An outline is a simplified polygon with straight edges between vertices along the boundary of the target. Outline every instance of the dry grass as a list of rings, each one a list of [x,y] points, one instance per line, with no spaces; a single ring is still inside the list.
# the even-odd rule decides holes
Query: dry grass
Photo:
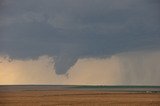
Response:
[[[55,106],[53,105],[60,106],[104,106],[160,106],[160,93],[115,93],[100,91],[90,91],[70,90],[55,90],[53,91],[27,91],[7,92],[0,92],[0,106]]]

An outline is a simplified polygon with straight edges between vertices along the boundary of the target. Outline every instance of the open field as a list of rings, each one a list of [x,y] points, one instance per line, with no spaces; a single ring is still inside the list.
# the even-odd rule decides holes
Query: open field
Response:
[[[160,93],[137,93],[117,92],[111,92],[103,91],[85,90],[53,90],[49,91],[10,91],[0,92],[0,106],[55,106],[53,105],[61,106],[65,105],[70,106],[104,106],[129,106],[160,106]]]

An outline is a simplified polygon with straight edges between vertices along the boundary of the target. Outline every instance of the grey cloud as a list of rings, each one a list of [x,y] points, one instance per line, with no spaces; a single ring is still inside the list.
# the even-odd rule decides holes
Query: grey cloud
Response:
[[[13,0],[15,1],[8,0],[4,0],[1,4],[3,3],[2,9],[0,12],[1,16],[0,21],[0,53],[5,53],[10,55],[14,58],[26,58],[30,57],[33,58],[42,55],[46,54],[55,57],[55,64],[56,72],[60,74],[64,73],[80,58],[93,57],[97,57],[101,58],[107,56],[117,53],[131,51],[150,49],[159,49],[160,33],[160,18],[159,7],[160,3],[155,0],[120,0],[122,1],[116,0],[53,0]]]

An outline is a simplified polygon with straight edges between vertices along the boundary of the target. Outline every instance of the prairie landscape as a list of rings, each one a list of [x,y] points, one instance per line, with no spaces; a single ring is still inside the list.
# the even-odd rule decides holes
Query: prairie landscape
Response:
[[[150,92],[121,92],[123,91],[117,92],[113,92],[105,90],[90,90],[70,89],[61,89],[57,88],[59,89],[47,90],[42,89],[40,90],[20,90],[14,91],[16,90],[1,91],[0,94],[0,106],[160,106],[160,93]]]
[[[160,0],[0,0],[0,106],[160,106]]]

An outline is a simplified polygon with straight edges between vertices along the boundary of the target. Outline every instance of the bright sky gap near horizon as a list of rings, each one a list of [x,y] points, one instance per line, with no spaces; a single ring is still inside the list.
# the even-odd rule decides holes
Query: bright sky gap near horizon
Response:
[[[160,9],[160,0],[0,0],[0,85],[11,84],[60,84],[83,85],[160,85]]]

